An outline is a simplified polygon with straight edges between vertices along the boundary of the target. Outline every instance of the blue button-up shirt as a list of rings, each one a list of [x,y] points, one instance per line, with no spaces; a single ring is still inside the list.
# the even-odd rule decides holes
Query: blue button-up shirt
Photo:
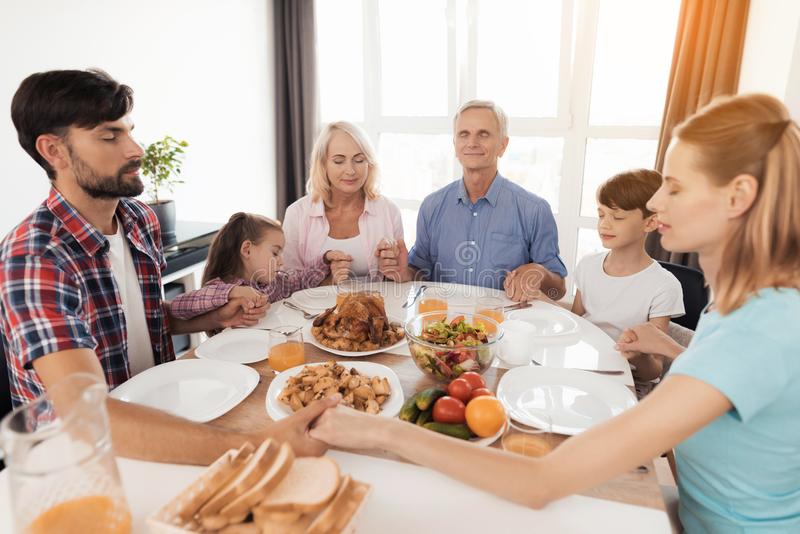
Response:
[[[565,278],[568,273],[559,255],[557,226],[549,205],[545,200],[504,178],[498,172],[485,195],[472,204],[462,179],[455,181],[425,198],[418,214],[416,241],[409,254],[409,264],[424,272],[427,278],[434,281],[451,282],[502,289],[506,274],[511,270],[528,263],[537,263]]]

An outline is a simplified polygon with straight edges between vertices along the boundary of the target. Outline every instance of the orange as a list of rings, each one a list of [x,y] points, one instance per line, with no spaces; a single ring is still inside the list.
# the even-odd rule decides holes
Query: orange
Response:
[[[471,431],[478,436],[483,438],[493,436],[502,429],[506,421],[506,414],[503,405],[497,398],[490,396],[480,396],[472,399],[467,405],[465,413],[466,421]]]

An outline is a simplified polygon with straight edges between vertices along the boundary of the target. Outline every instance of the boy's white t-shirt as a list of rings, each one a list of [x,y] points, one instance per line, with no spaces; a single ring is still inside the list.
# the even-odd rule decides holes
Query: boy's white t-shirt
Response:
[[[112,272],[117,285],[126,322],[127,336],[127,351],[128,361],[131,377],[155,365],[151,341],[145,317],[143,298],[137,272],[135,268],[127,239],[123,232],[122,223],[117,220],[118,232],[114,235],[106,235],[110,245],[108,253]]]
[[[581,294],[581,301],[586,312],[584,318],[596,325],[616,341],[624,330],[657,317],[677,317],[685,314],[681,284],[677,279],[654,260],[648,267],[632,275],[619,277],[607,275],[603,267],[608,251],[584,257],[575,270],[576,285]]]

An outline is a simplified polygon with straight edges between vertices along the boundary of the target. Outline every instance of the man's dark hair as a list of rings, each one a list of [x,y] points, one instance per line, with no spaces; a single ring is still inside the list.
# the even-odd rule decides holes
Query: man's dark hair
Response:
[[[83,70],[58,70],[32,74],[21,83],[12,100],[11,115],[21,146],[47,173],[51,181],[55,178],[55,171],[38,152],[35,145],[38,137],[43,134],[65,135],[67,128],[71,126],[90,129],[104,122],[117,120],[129,113],[133,107],[133,92],[131,88],[118,82],[105,72],[98,69]]]

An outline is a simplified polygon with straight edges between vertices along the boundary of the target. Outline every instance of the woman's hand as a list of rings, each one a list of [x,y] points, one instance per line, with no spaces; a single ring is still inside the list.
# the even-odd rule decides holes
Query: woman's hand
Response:
[[[334,285],[335,284],[345,279],[350,275],[352,260],[351,256],[339,250],[327,250],[323,256],[323,260],[330,265],[331,275],[331,279]]]
[[[408,269],[408,252],[403,239],[396,241],[389,238],[383,238],[378,244],[375,251],[375,255],[378,259],[378,270],[387,279],[397,282],[402,282],[405,274]]]
[[[387,420],[378,416],[364,413],[348,407],[338,406],[324,412],[316,422],[310,432],[311,437],[337,447],[351,449],[370,449],[378,447],[378,438],[380,430]]]
[[[638,325],[626,330],[622,333],[615,347],[627,360],[644,353],[662,355],[672,359],[678,356],[685,349],[652,323],[648,322],[643,324]]]
[[[332,396],[316,401],[287,417],[270,425],[267,430],[259,433],[258,443],[269,437],[290,443],[294,452],[299,456],[318,456],[324,454],[329,446],[310,434],[309,428],[322,414],[333,410],[341,399],[341,395],[337,394]]]

